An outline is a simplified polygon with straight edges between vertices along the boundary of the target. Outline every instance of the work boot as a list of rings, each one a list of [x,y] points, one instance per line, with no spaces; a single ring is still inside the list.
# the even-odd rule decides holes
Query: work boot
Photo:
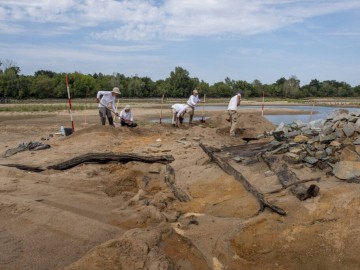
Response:
[[[109,125],[114,126],[115,126],[113,121],[113,117],[108,117]]]

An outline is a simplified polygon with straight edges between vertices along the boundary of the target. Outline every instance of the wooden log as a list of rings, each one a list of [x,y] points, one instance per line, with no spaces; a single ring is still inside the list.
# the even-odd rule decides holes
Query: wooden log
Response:
[[[18,164],[2,164],[2,166],[10,167],[14,167],[18,169],[32,172],[41,172],[45,170],[44,168],[30,166]]]
[[[321,189],[318,186],[313,184],[308,187],[304,184],[300,182],[302,181],[297,177],[295,173],[290,170],[285,162],[279,158],[269,153],[265,153],[261,155],[262,159],[277,176],[279,181],[283,187],[290,187],[290,191],[300,200],[302,201],[312,197],[316,197]]]
[[[210,158],[224,171],[230,175],[234,176],[236,180],[240,181],[246,190],[254,195],[258,201],[260,205],[260,210],[263,211],[266,207],[275,212],[281,215],[286,215],[286,212],[282,209],[270,203],[265,199],[264,195],[260,192],[238,171],[228,163],[225,159],[220,157],[215,153],[220,151],[215,148],[211,147],[207,147],[201,143],[199,145]]]
[[[281,188],[268,192],[268,194],[272,194],[277,193],[290,187],[296,185],[303,183],[314,181],[315,181],[319,182],[321,178],[322,177],[316,177],[318,178],[313,178],[300,180],[296,182],[292,183],[287,186],[282,186]]]
[[[181,202],[186,202],[190,201],[190,197],[184,191],[177,187],[175,180],[175,172],[171,165],[168,164],[166,167],[165,178],[165,182],[171,189],[177,199]]]
[[[113,154],[115,153],[89,153],[82,155],[60,163],[46,167],[49,169],[60,170],[66,170],[83,163],[96,163],[105,164],[109,162],[114,162],[125,163],[133,161],[148,163],[157,163],[155,162],[166,164],[171,162],[175,159],[171,155],[151,156],[140,155],[131,153]]]

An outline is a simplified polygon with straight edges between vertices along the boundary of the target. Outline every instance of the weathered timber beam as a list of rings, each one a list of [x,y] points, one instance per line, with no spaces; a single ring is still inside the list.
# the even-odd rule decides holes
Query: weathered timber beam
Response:
[[[2,166],[13,167],[23,170],[35,172],[41,172],[47,169],[60,170],[66,170],[81,164],[86,163],[96,163],[105,164],[110,162],[114,162],[125,163],[133,161],[148,163],[161,163],[166,164],[171,163],[174,159],[172,155],[149,156],[141,155],[130,153],[115,154],[113,153],[88,153],[68,160],[57,164],[46,167],[35,167],[19,164],[1,164]]]
[[[186,202],[190,201],[190,198],[182,189],[178,188],[175,182],[175,171],[172,167],[170,164],[166,165],[165,178],[165,182],[171,189],[177,199],[181,202]]]
[[[76,166],[83,163],[97,163],[104,164],[110,162],[116,162],[125,163],[133,161],[148,163],[157,163],[155,162],[166,164],[171,162],[175,159],[171,155],[151,156],[140,155],[131,153],[113,154],[115,153],[88,153],[57,164],[53,165],[47,167],[47,169],[62,170],[66,170]]]
[[[256,189],[242,174],[233,167],[224,159],[215,154],[219,152],[216,148],[210,147],[206,147],[204,144],[200,143],[200,146],[204,151],[211,159],[213,161],[225,172],[233,176],[236,180],[240,181],[246,190],[254,195],[258,201],[260,205],[260,210],[263,211],[266,207],[275,212],[281,215],[286,215],[286,212],[282,209],[270,203],[265,199],[263,194]]]
[[[312,197],[316,197],[321,189],[318,186],[313,184],[308,187],[300,182],[301,181],[294,172],[290,170],[285,162],[279,158],[269,153],[265,153],[261,155],[262,159],[277,176],[279,181],[282,185],[282,186],[287,188],[290,187],[290,191],[300,200],[305,200]]]

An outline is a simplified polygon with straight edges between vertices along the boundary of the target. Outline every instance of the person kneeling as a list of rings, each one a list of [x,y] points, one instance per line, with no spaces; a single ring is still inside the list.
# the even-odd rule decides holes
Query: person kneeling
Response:
[[[126,105],[124,109],[120,112],[120,122],[121,126],[136,127],[137,125],[133,120],[133,118],[130,105]]]

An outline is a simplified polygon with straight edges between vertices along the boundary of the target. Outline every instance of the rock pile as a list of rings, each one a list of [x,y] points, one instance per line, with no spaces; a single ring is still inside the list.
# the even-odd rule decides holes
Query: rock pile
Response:
[[[273,154],[283,154],[283,158],[290,163],[302,163],[310,167],[315,166],[323,170],[328,174],[332,174],[341,179],[351,182],[360,183],[360,111],[350,113],[346,110],[337,110],[328,115],[327,120],[318,120],[305,124],[300,121],[296,121],[292,124],[286,125],[282,122],[271,134],[276,140],[270,142],[273,146],[270,151]]]

